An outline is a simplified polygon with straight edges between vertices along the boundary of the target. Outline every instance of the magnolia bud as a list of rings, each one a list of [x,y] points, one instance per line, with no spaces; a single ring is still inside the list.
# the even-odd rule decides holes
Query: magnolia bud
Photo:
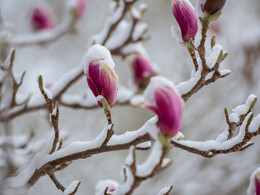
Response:
[[[192,5],[189,1],[190,0],[173,0],[172,9],[173,14],[176,20],[180,27],[183,41],[186,42],[192,39],[194,40],[196,35],[198,31],[198,17]]]
[[[149,83],[151,77],[156,75],[156,73],[150,62],[148,60],[141,56],[136,56],[133,61],[132,64],[132,68],[134,75],[134,81],[135,85],[136,85],[141,89],[145,89]]]
[[[226,0],[206,0],[205,4],[201,6],[203,6],[203,9],[201,10],[204,10],[211,14],[211,15],[215,13],[223,8],[226,2]]]
[[[86,63],[84,69],[87,78],[87,82],[94,95],[97,97],[99,96],[103,96],[111,107],[113,106],[115,102],[117,97],[118,83],[118,77],[114,70],[114,63],[111,56],[110,52],[104,47],[100,45],[93,45],[88,51],[86,55]],[[102,103],[101,100],[98,100],[99,105],[102,107]]]
[[[55,25],[54,18],[54,17],[51,12],[48,8],[48,7],[42,4],[38,4],[33,7],[31,15],[31,24],[34,30],[38,30],[53,29]]]
[[[145,96],[145,107],[153,111],[157,114],[158,118],[158,125],[163,135],[173,137],[178,133],[181,127],[182,115],[183,109],[182,100],[180,96],[176,90],[173,84],[168,80],[162,77],[157,76],[152,78],[150,83],[145,91],[144,98]]]
[[[84,14],[87,8],[88,3],[87,0],[76,0],[78,8],[77,9],[77,18],[81,18]]]

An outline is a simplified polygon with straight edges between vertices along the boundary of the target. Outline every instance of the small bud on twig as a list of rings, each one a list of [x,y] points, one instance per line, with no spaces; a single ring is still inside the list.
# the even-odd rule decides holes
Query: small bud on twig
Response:
[[[213,14],[221,10],[222,10],[222,9],[224,6],[226,2],[226,0],[207,0],[204,5],[204,10],[208,12],[208,13],[212,15]]]
[[[149,61],[142,56],[136,56],[133,61],[131,65],[132,71],[133,69],[134,79],[134,84],[138,86],[140,90],[142,90],[146,88],[150,81],[150,79],[151,77],[156,75],[157,74]]]
[[[198,17],[192,5],[189,1],[190,0],[173,0],[172,7],[172,11],[174,16],[180,27],[183,41],[186,42],[190,40],[190,39],[194,40],[196,35],[198,31]]]
[[[173,84],[169,81],[161,77],[157,76],[152,78],[150,83],[145,91],[145,105],[144,107],[153,111],[157,114],[158,118],[158,125],[163,135],[171,137],[175,136],[179,131],[181,127],[182,115],[183,109],[182,100],[178,93],[174,88]]]
[[[117,97],[118,83],[118,77],[114,70],[114,63],[111,56],[110,52],[104,47],[100,45],[93,45],[88,51],[86,55],[86,61],[87,61],[84,69],[87,79],[88,84],[91,90],[96,97],[101,96],[106,99],[107,103],[112,107],[115,103]],[[102,108],[102,102],[98,101],[99,104]]]
[[[37,30],[42,30],[53,29],[55,25],[54,18],[53,14],[51,12],[48,7],[42,4],[38,4],[33,7],[31,15],[31,24],[34,30],[39,31]]]

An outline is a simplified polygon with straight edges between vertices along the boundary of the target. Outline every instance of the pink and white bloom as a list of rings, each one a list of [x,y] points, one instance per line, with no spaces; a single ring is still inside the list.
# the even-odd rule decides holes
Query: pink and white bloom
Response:
[[[144,107],[151,110],[157,114],[158,118],[158,125],[163,135],[173,137],[180,131],[182,119],[183,108],[183,104],[182,100],[173,83],[165,78],[160,76],[157,76],[152,78],[149,84],[144,93],[144,103],[145,103]]]
[[[190,40],[190,39],[194,40],[196,35],[198,31],[198,17],[192,5],[189,1],[190,0],[173,0],[172,7],[172,11],[175,18],[180,27],[180,31],[177,27],[173,26],[172,27],[171,32],[172,30],[172,34],[177,40],[177,41],[181,42],[181,38],[183,42],[186,42]]]
[[[147,59],[140,55],[136,56],[135,56],[132,62],[131,66],[133,71],[134,77],[134,84],[140,87],[141,88],[146,88],[146,87],[149,83],[151,77],[157,74],[156,73],[156,72],[149,61]]]
[[[118,85],[118,77],[114,70],[115,65],[112,59],[111,54],[109,50],[102,46],[97,44],[97,45],[92,46],[88,51],[86,55],[86,59],[84,67],[84,71],[87,78],[87,82],[95,97],[97,97],[99,105],[102,107],[102,104],[101,99],[98,98],[101,96],[106,99],[106,100],[111,107],[114,105],[117,97]]]
[[[54,17],[52,13],[48,7],[46,5],[42,4],[37,4],[33,7],[30,19],[31,24],[34,30],[38,31],[39,30],[44,30],[53,29],[55,26],[55,22]]]

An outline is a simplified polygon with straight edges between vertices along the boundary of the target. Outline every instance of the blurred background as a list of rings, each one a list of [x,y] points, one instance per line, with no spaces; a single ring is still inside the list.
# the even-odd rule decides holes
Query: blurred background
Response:
[[[236,106],[243,103],[251,93],[260,97],[259,77],[260,69],[260,0],[228,0],[223,10],[223,14],[209,32],[209,36],[217,33],[217,42],[230,54],[222,65],[233,72],[230,76],[206,87],[193,96],[185,105],[182,132],[186,139],[201,141],[215,138],[226,128],[224,113],[224,108],[227,107],[229,111]],[[219,155],[211,159],[206,158],[175,148],[168,154],[174,162],[168,169],[155,177],[143,183],[134,194],[141,195],[156,194],[163,187],[173,185],[173,194],[180,195],[221,195],[246,194],[246,190],[249,184],[249,177],[254,170],[260,166],[260,136],[253,139],[255,145],[242,152],[224,155]],[[26,74],[23,85],[19,92],[23,94],[38,93],[38,88],[36,80],[38,75],[43,75],[45,83],[56,83],[62,75],[77,66],[89,47],[90,38],[101,31],[107,17],[109,0],[89,0],[88,11],[77,25],[77,33],[65,35],[56,42],[42,46],[21,47],[16,49],[15,72],[26,70]],[[171,11],[171,0],[139,0],[148,4],[148,9],[143,19],[149,26],[148,34],[151,38],[144,44],[152,60],[157,63],[162,75],[172,80],[175,84],[189,79],[192,66],[192,62],[185,48],[175,41],[170,32],[170,26],[176,23]],[[97,155],[85,160],[74,161],[69,167],[56,174],[63,185],[68,186],[74,179],[82,182],[77,195],[94,194],[94,187],[99,180],[110,179],[121,181],[120,172],[128,151],[123,151]],[[65,145],[77,140],[91,140],[101,131],[106,120],[102,110],[73,110],[61,106],[60,127],[64,134],[68,135]],[[4,21],[10,23],[18,34],[25,34],[32,31],[29,21],[30,10],[37,0],[0,0],[0,7]],[[128,130],[134,130],[139,128],[154,114],[146,110],[127,107],[113,107],[112,114],[116,133],[122,133]],[[40,111],[23,115],[13,120],[11,124],[14,134],[27,134],[32,130],[35,134],[34,140],[46,137],[51,130],[44,111]],[[26,194],[61,194],[47,176],[40,179]],[[117,72],[121,83],[127,87],[132,81],[132,75],[128,60],[123,61],[120,57],[114,57]],[[53,10],[56,16],[56,22],[59,23],[64,15],[64,0],[49,1],[46,1]],[[76,94],[86,90],[87,84],[84,77],[68,93]],[[142,162],[149,152],[138,152],[138,161]],[[255,113],[260,113],[260,103],[258,102],[255,109]],[[196,6],[197,0],[192,0],[193,5]]]

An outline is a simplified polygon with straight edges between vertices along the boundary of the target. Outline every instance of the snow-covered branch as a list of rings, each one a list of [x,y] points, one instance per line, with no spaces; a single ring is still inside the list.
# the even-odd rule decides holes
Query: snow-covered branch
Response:
[[[218,154],[225,154],[233,152],[242,151],[254,144],[250,140],[254,137],[260,134],[260,114],[254,117],[252,111],[254,106],[256,102],[256,96],[250,95],[247,100],[245,104],[237,106],[232,112],[229,116],[226,110],[225,113],[228,126],[215,140],[209,140],[201,142],[196,141],[180,140],[172,140],[172,144],[176,147],[186,150],[192,153],[198,154],[203,156],[209,158],[213,157]],[[238,134],[233,138],[233,132],[237,129],[239,129]]]
[[[55,186],[65,194],[74,195],[78,190],[81,182],[72,179],[70,184],[65,186],[59,180],[57,172],[63,170],[76,160],[89,158],[95,155],[116,151],[129,150],[129,154],[126,158],[122,171],[122,183],[112,180],[99,181],[96,187],[96,195],[131,195],[145,181],[153,177],[171,165],[173,160],[166,158],[172,146],[207,158],[211,158],[219,154],[226,154],[245,150],[253,145],[252,138],[260,134],[260,114],[254,116],[254,110],[257,100],[256,95],[250,95],[244,104],[237,106],[229,113],[226,107],[224,112],[227,125],[223,132],[218,135],[216,139],[200,141],[185,140],[181,130],[183,121],[184,104],[195,94],[205,86],[229,75],[232,71],[222,69],[221,64],[226,58],[228,54],[223,49],[221,45],[217,44],[215,34],[211,39],[211,47],[206,47],[209,24],[220,16],[225,1],[216,1],[200,0],[198,14],[188,0],[178,1],[172,1],[172,12],[180,28],[172,27],[172,35],[187,49],[193,64],[193,68],[189,80],[180,83],[176,86],[169,80],[162,76],[158,76],[159,73],[150,61],[142,42],[146,39],[147,25],[140,20],[148,7],[143,3],[137,4],[138,0],[112,0],[109,4],[110,12],[100,33],[92,37],[84,61],[57,80],[51,87],[45,87],[42,76],[38,76],[39,94],[23,96],[19,93],[25,74],[15,75],[14,68],[15,50],[11,50],[9,56],[3,55],[5,61],[0,67],[0,120],[3,124],[4,128],[8,129],[13,119],[26,113],[43,109],[47,109],[49,113],[49,121],[51,125],[51,133],[47,134],[48,138],[32,139],[34,135],[28,136],[21,136],[13,134],[6,130],[6,135],[0,136],[0,168],[10,168],[8,174],[0,183],[0,193],[6,189],[26,189],[31,187],[43,176],[48,176]],[[59,105],[74,109],[103,109],[107,121],[103,123],[103,128],[93,140],[75,141],[64,144],[65,139],[61,134],[59,122],[60,112]],[[4,37],[0,37],[5,49],[12,46],[19,47],[53,42],[62,36],[74,30],[78,17],[81,0],[68,0],[66,16],[62,22],[55,28],[42,31],[27,35],[16,35]],[[114,131],[114,123],[111,110],[116,106],[125,106],[123,105],[149,109],[157,115],[144,122],[142,127],[136,130],[128,131]],[[131,67],[135,77],[131,87],[127,88],[119,85],[119,78],[111,55],[119,55],[124,59],[129,56],[132,61]],[[66,92],[79,81],[84,75],[87,79],[88,89],[83,89],[81,94],[70,94]],[[253,193],[259,189],[259,169],[252,174],[248,194]],[[141,164],[137,163],[136,150],[146,151],[151,149],[150,154]],[[173,186],[162,188],[158,195],[169,195]],[[201,23],[201,38],[196,37],[198,30],[198,19]],[[87,126],[88,131],[93,128]],[[204,133],[200,136],[204,138]]]
[[[57,40],[61,37],[68,33],[72,32],[75,30],[75,26],[79,18],[77,17],[76,13],[79,8],[77,5],[71,3],[71,1],[67,0],[66,3],[65,15],[63,16],[63,20],[58,26],[53,29],[45,30],[23,35],[12,35],[6,40],[2,40],[5,42],[11,47],[16,47],[14,48],[34,45],[39,45],[51,43]]]
[[[34,157],[25,169],[17,176],[9,180],[10,187],[21,187],[27,183],[30,187],[42,176],[46,174],[46,166],[50,166],[54,169],[59,166],[74,160],[87,158],[93,155],[98,154],[105,152],[120,150],[124,150],[129,149],[132,145],[142,148],[138,144],[146,142],[150,140],[149,134],[147,133],[148,129],[157,128],[155,124],[156,122],[156,118],[153,118],[146,122],[144,126],[139,129],[135,131],[130,131],[125,133],[121,135],[113,135],[105,145],[103,144],[107,136],[107,132],[110,126],[106,125],[103,131],[97,136],[95,140],[89,141],[79,142],[75,142],[50,154],[48,150],[51,146],[48,146],[48,149],[44,149]],[[46,145],[51,145],[50,143]]]
[[[144,40],[144,36],[147,29],[147,25],[139,22],[146,8],[145,4],[141,4],[137,9],[132,7],[136,1],[130,1],[120,0],[119,5],[113,4],[116,2],[111,2],[111,6],[116,10],[107,20],[105,29],[102,30],[101,34],[93,37],[93,43],[101,43],[99,44],[104,45],[108,42],[111,46],[116,43],[116,47],[110,51],[112,55],[126,56],[126,53],[131,54],[139,54],[141,53],[147,55],[145,49],[140,43],[140,42]],[[71,96],[64,93],[79,80],[83,76],[82,65],[81,63],[80,65],[72,70],[68,71],[68,73],[63,76],[49,89],[53,96],[53,100],[58,101],[61,105],[72,108],[90,109],[94,109],[99,108],[97,104],[90,95],[82,94],[84,95],[75,95]],[[39,95],[28,98],[26,104],[16,106],[11,108],[6,112],[0,116],[0,121],[10,120],[25,113],[39,110],[45,108],[45,102],[39,93]],[[131,100],[129,95],[123,95],[124,102],[119,99],[117,105],[129,105]],[[121,35],[122,27],[127,35],[126,39],[122,38],[122,42],[118,42],[117,35],[119,31]],[[129,11],[131,11],[131,18],[132,22],[126,22],[125,18]],[[128,91],[127,94],[131,93],[132,97],[134,94]],[[125,25],[129,26],[131,28],[125,28]]]
[[[135,151],[133,147],[130,148],[129,155],[126,159],[125,166],[123,169],[125,174],[124,176],[125,180],[123,184],[119,185],[114,192],[111,192],[112,195],[117,195],[124,194],[128,195],[133,194],[136,188],[140,186],[142,182],[150,178],[159,173],[165,169],[170,165],[172,161],[169,159],[165,158],[168,152],[169,148],[164,146],[157,140],[154,145],[150,154],[150,155],[143,164],[139,165],[136,164],[136,158]]]

